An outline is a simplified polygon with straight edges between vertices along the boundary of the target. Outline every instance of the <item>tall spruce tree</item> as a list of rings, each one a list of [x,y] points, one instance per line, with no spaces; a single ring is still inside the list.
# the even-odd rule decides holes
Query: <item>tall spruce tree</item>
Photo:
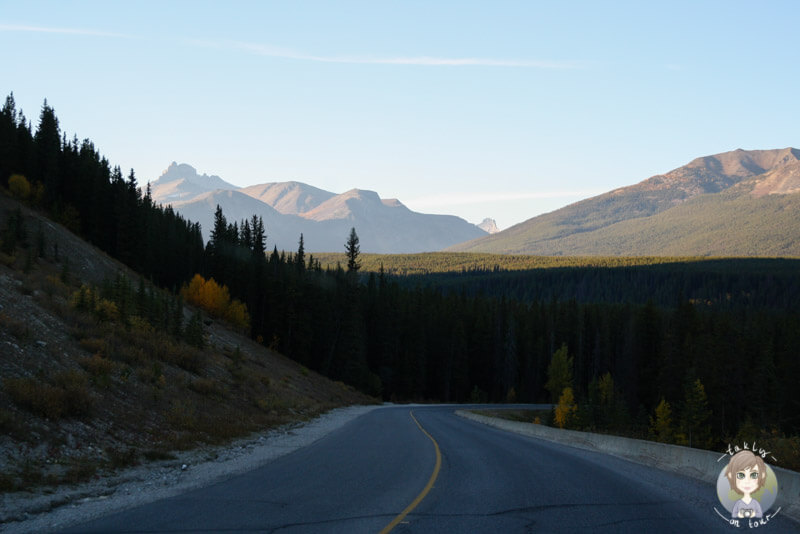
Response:
[[[40,114],[39,125],[34,137],[35,155],[35,170],[34,179],[38,180],[44,184],[47,204],[53,206],[59,204],[62,197],[62,182],[59,170],[59,158],[61,151],[61,138],[58,120],[53,108],[49,106],[45,99]]]
[[[295,258],[295,263],[297,270],[301,273],[305,271],[305,262],[304,239],[302,232],[300,236],[298,249]]]
[[[349,237],[345,245],[345,249],[347,258],[347,268],[348,272],[356,273],[360,269],[361,265],[359,260],[360,250],[359,239],[354,226],[350,232]]]

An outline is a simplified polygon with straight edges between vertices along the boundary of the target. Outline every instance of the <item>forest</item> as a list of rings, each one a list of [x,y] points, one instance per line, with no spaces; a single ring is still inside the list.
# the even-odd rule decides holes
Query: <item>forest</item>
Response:
[[[242,221],[228,221],[218,208],[209,243],[203,244],[199,225],[152,201],[148,187],[141,188],[132,169],[126,176],[102,157],[89,140],[67,139],[52,108],[44,101],[36,130],[16,107],[12,93],[0,112],[0,185],[129,266],[145,278],[170,291],[201,294],[210,280],[237,304],[214,316],[249,330],[252,338],[316,371],[387,400],[461,402],[559,402],[568,386],[578,409],[570,424],[577,428],[611,428],[642,436],[649,434],[676,442],[694,434],[693,445],[710,445],[753,429],[781,437],[800,434],[800,263],[794,259],[683,258],[547,260],[531,268],[518,258],[513,266],[503,266],[503,260],[483,256],[478,263],[433,255],[429,268],[411,258],[403,271],[396,258],[360,255],[356,228],[342,238],[342,260],[323,262],[304,251],[302,234],[294,251],[269,250],[269,231],[257,215]],[[674,435],[658,434],[658,423],[670,423],[666,409],[673,410]],[[7,243],[12,221],[1,221]]]

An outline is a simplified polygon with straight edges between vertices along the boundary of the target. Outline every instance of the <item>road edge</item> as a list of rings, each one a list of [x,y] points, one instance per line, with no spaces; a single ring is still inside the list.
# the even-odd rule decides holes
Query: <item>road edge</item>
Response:
[[[504,430],[549,441],[561,443],[568,446],[605,453],[662,470],[676,473],[708,483],[715,487],[720,472],[726,464],[723,460],[728,457],[727,453],[721,453],[668,444],[630,438],[555,428],[543,425],[509,420],[477,414],[467,410],[458,410],[454,413],[461,417]],[[777,475],[779,486],[776,505],[781,507],[781,513],[800,524],[800,473],[770,465]]]
[[[46,502],[41,503],[29,510],[22,510],[20,519],[14,518],[0,523],[0,531],[4,534],[51,532],[75,526],[93,519],[185,493],[258,468],[280,457],[310,445],[368,412],[385,407],[382,405],[362,405],[337,408],[324,413],[307,422],[294,423],[236,440],[226,446],[201,448],[176,453],[178,457],[162,466],[146,465],[133,468],[101,481],[84,490],[81,486],[60,489],[64,495],[54,494],[44,496]],[[165,474],[154,479],[144,480],[137,474],[150,469]],[[10,505],[10,495],[0,495],[0,506]]]

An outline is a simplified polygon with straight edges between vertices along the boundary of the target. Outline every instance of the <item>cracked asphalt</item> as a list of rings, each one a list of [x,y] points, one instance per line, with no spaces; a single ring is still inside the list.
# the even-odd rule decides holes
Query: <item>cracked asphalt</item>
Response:
[[[408,513],[392,528],[392,533],[463,532],[729,532],[739,530],[725,522],[713,509],[720,508],[715,488],[696,480],[613,457],[502,431],[454,415],[455,406],[390,406],[368,412],[313,444],[281,457],[260,468],[209,486],[81,524],[62,532],[171,533],[195,532],[242,533],[382,533],[404,510]],[[799,532],[797,524],[779,515],[759,529],[765,532]],[[412,510],[407,509],[435,475],[433,486]],[[441,469],[437,471],[434,439],[441,452]],[[431,438],[422,432],[410,415],[411,411]]]

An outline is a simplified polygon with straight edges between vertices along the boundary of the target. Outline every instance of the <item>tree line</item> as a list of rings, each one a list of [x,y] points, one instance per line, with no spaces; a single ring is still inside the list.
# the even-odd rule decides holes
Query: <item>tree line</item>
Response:
[[[0,184],[9,188],[16,180],[15,189],[23,200],[47,212],[55,219],[80,236],[162,286],[175,289],[202,268],[204,248],[199,224],[187,221],[168,207],[164,208],[154,203],[147,186],[143,192],[132,168],[126,177],[118,166],[112,167],[106,158],[99,153],[88,138],[80,142],[75,135],[71,140],[62,132],[54,110],[45,100],[40,112],[38,126],[35,131],[23,113],[17,110],[12,92],[6,99],[0,114]]]
[[[363,272],[356,228],[343,238],[343,263],[325,266],[305,250],[301,234],[295,251],[268,250],[268,230],[260,217],[230,222],[218,207],[210,240],[204,247],[199,226],[152,202],[148,190],[139,188],[133,170],[126,179],[99,154],[90,141],[66,140],[51,107],[44,103],[36,133],[15,108],[12,94],[0,114],[0,175],[8,187],[11,176],[22,175],[30,185],[28,202],[48,212],[81,235],[162,286],[176,291],[199,273],[192,291],[206,301],[221,293],[244,304],[236,312],[254,339],[328,376],[389,400],[558,402],[561,395],[548,388],[548,370],[560,349],[568,355],[571,394],[579,407],[602,406],[613,390],[613,412],[624,427],[647,428],[662,402],[681,408],[698,381],[706,396],[712,435],[733,436],[746,420],[783,433],[800,432],[800,393],[794,385],[800,380],[800,303],[796,263],[759,264],[751,269],[722,269],[712,262],[680,262],[609,267],[587,266],[511,271],[495,268],[414,277],[390,275],[384,268]]]

